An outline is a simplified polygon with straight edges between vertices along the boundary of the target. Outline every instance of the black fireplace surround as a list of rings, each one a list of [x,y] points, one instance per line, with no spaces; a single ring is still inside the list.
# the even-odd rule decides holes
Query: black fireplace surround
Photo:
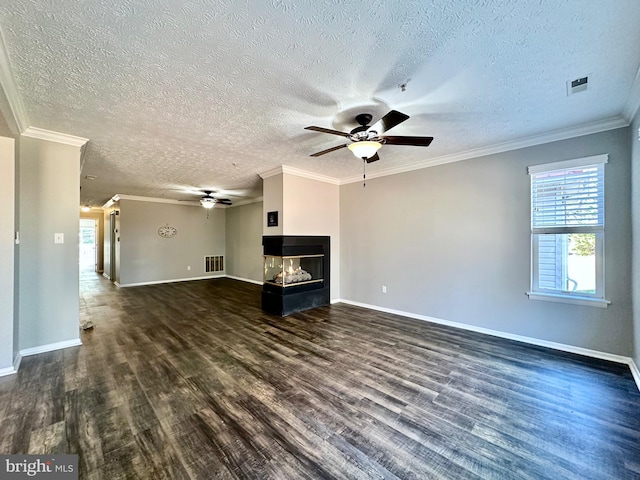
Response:
[[[330,303],[330,236],[297,236],[285,235],[283,236],[263,236],[264,272],[262,295],[262,309],[268,313],[283,316],[328,304]],[[281,272],[275,276],[271,275],[275,271]]]

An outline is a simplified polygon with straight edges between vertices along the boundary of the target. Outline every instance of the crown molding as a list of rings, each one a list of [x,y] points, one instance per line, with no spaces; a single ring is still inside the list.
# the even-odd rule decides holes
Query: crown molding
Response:
[[[261,173],[259,173],[259,176],[263,179],[269,178],[283,173],[283,165],[276,167]]]
[[[108,209],[112,207],[118,200],[118,195],[115,195],[106,202],[101,208],[104,209]]]
[[[122,200],[141,201],[155,203],[171,204],[183,206],[190,206],[201,207],[200,200],[179,200],[163,198],[139,196],[122,194],[116,194],[101,208],[109,208],[115,203]],[[216,204],[215,208],[218,209],[222,208],[224,209],[263,201],[263,197],[262,196],[251,199],[244,200],[239,202],[235,202],[231,205]]]
[[[77,147],[82,149],[89,140],[89,139],[84,138],[62,133],[46,130],[30,126],[25,130],[23,131],[22,135],[33,138],[54,142],[71,146]]]
[[[80,172],[84,171],[83,170],[86,158],[86,153],[88,141],[80,147]]]
[[[282,165],[282,172],[288,174],[296,176],[319,181],[336,185],[340,185],[340,180],[336,178],[321,174],[316,173],[285,165]]]
[[[20,93],[15,80],[2,30],[0,28],[0,86],[4,92],[7,101],[9,106],[11,117],[17,128],[19,133],[23,132],[27,129],[29,122],[22,100]]]
[[[377,178],[455,162],[462,161],[489,155],[507,152],[519,149],[553,142],[606,131],[618,128],[626,127],[630,123],[624,118],[620,116],[578,126],[523,138],[490,146],[438,157],[402,166],[380,170],[367,174],[367,179]],[[354,183],[362,181],[362,174],[355,176],[347,177],[340,180],[340,185]]]
[[[181,201],[172,199],[152,197],[139,196],[133,195],[119,194],[115,194],[110,201],[115,202],[113,203],[123,200],[140,201],[156,203],[172,204],[190,206],[200,206],[199,201]]]
[[[264,179],[281,174],[288,174],[296,176],[319,181],[336,185],[340,185],[340,179],[333,177],[304,170],[298,168],[285,165],[279,166],[259,174],[260,177]]]
[[[227,206],[231,208],[232,208],[245,205],[262,202],[263,200],[263,196],[253,198],[244,200],[241,201],[235,202],[234,201],[233,205]]]
[[[630,123],[632,123],[640,107],[640,68],[639,68],[634,79],[627,101],[623,110],[623,115],[626,120]]]

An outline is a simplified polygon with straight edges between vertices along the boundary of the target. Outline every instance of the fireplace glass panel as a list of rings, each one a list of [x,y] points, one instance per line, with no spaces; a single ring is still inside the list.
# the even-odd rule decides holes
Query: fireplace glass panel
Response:
[[[264,255],[264,276],[263,281],[266,283],[283,287],[288,287],[305,284],[323,282],[323,255],[287,256],[276,256]]]

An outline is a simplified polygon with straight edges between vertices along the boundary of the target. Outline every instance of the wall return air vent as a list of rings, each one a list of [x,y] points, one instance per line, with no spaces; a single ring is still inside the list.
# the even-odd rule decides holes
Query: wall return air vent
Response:
[[[220,272],[224,271],[224,259],[222,255],[217,256],[205,256],[205,273],[212,272]]]

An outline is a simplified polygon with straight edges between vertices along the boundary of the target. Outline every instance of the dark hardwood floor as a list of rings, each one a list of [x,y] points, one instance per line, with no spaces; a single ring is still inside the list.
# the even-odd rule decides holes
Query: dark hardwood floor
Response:
[[[228,279],[220,279],[118,289],[97,274],[83,273],[80,316],[93,320],[95,329],[82,332],[83,346],[24,358],[18,375],[0,378],[0,453],[79,453],[80,479],[199,479],[222,478],[267,479],[341,478],[428,479],[640,479],[640,395],[628,367],[341,304],[280,318],[261,312],[259,286]]]

